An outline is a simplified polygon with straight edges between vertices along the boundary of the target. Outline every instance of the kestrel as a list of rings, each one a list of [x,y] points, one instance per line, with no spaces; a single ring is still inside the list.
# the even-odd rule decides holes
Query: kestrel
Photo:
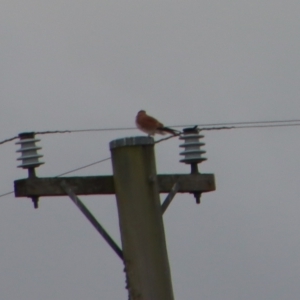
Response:
[[[154,136],[156,134],[160,134],[165,135],[163,134],[169,133],[174,135],[178,135],[179,132],[170,128],[166,127],[160,122],[156,119],[146,114],[146,111],[142,110],[140,110],[137,115],[135,120],[137,128],[146,133],[150,136]]]

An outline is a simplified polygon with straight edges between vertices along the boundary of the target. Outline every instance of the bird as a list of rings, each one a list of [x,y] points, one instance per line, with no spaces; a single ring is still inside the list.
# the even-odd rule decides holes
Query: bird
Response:
[[[150,136],[154,136],[155,134],[159,134],[163,135],[167,133],[169,133],[173,135],[179,135],[180,132],[168,127],[166,127],[159,121],[153,117],[148,115],[147,115],[145,110],[140,110],[137,114],[135,122],[137,127],[137,128],[146,133]]]

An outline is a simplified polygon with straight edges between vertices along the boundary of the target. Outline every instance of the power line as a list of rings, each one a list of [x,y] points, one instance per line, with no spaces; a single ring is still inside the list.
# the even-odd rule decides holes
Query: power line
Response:
[[[18,138],[18,136],[14,136],[14,137],[6,139],[0,142],[0,145],[14,140]]]
[[[103,159],[89,164],[84,166],[80,167],[77,168],[66,172],[56,176],[54,177],[60,177],[67,174],[80,170],[84,169],[85,168],[98,164],[108,160],[112,158],[110,157]]]
[[[192,124],[170,125],[170,127],[179,128],[189,127],[197,125],[201,130],[216,130],[233,129],[254,128],[283,127],[290,126],[288,127],[296,126],[300,126],[300,119],[290,119],[288,120],[278,120],[258,121],[254,121],[228,122],[218,123],[196,124]],[[59,134],[72,133],[95,132],[115,131],[134,130],[138,128],[134,127],[110,127],[112,128],[106,127],[108,128],[96,128],[86,129],[64,130],[58,130],[38,131],[34,133],[37,134],[43,135],[47,134]],[[10,138],[0,141],[0,145],[14,140],[19,138],[15,136]]]
[[[258,125],[242,126],[238,126],[234,127],[237,129],[250,128],[264,128],[281,127],[287,127],[296,126],[300,126],[300,123],[296,123],[298,124],[279,124],[275,125],[277,124],[271,125],[273,124]]]
[[[220,123],[200,124],[198,125],[200,130],[211,130],[209,131],[218,130],[241,129],[261,128],[265,128],[286,127],[300,126],[300,119],[292,119],[290,120],[285,120],[263,121],[234,122]],[[45,131],[35,132],[35,134],[48,134],[80,132],[105,131],[131,130],[136,129],[135,127],[129,127],[119,128],[109,128],[89,129],[71,130],[67,130]],[[56,177],[60,177],[67,174],[101,163],[110,159],[110,157],[103,159],[63,173],[56,176]],[[18,138],[18,136],[14,136],[14,137],[6,139],[0,142],[0,145],[14,140]],[[194,124],[184,125],[171,125],[170,127],[180,128],[195,126]],[[167,140],[176,136],[169,136],[156,141],[155,143],[158,143]],[[15,193],[13,191],[2,194],[0,194],[0,198]]]
[[[216,126],[224,126],[245,125],[264,124],[268,124],[287,123],[300,123],[300,119],[290,119],[286,120],[277,120],[251,121],[230,122],[216,123],[202,124],[198,124],[199,127]],[[192,125],[175,125],[173,126],[169,126],[172,127],[188,127]]]
[[[0,197],[5,197],[3,196],[9,195],[14,193],[14,191],[10,191],[12,192],[8,192],[0,195]]]
[[[228,129],[241,128],[234,125],[244,125],[267,124],[273,124],[272,128],[276,126],[273,125],[280,126],[282,122],[283,123],[288,123],[292,125],[289,126],[296,126],[300,124],[300,119],[291,119],[289,120],[280,120],[258,121],[251,121],[231,122],[215,123],[197,124],[198,127],[202,128],[200,127],[218,126],[211,129],[212,130]],[[138,128],[134,127],[110,127],[112,128],[106,127],[108,128],[96,128],[86,129],[64,130],[48,131],[34,132],[37,134],[45,134],[66,133],[71,133],[90,132],[111,131],[134,130]],[[178,125],[171,125],[168,127],[181,128],[195,126],[196,124],[184,124]],[[230,128],[223,126],[231,126]],[[299,123],[297,124],[292,124],[293,123]]]
[[[198,129],[203,130],[215,130],[232,129],[245,129],[250,128],[248,129],[259,128],[266,128],[283,127],[289,127],[300,126],[300,123],[296,123],[298,124],[267,124],[249,125],[234,126],[228,127],[203,127]]]

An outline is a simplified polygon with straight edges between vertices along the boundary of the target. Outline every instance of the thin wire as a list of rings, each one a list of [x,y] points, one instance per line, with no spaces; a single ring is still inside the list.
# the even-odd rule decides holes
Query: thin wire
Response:
[[[161,143],[159,142],[165,141],[170,139],[181,135],[181,133],[176,134],[172,135],[171,135],[167,137],[160,139],[154,142],[154,144]]]
[[[236,122],[210,123],[208,124],[197,124],[203,130],[216,130],[231,129],[254,128],[280,127],[289,126],[300,126],[300,119],[291,119],[289,120],[280,120],[258,121]],[[87,129],[65,130],[41,131],[33,132],[36,134],[57,134],[72,133],[89,132],[112,131],[131,130],[135,130],[135,127],[114,127],[110,128],[97,128]],[[180,128],[193,126],[196,124],[182,124],[180,125],[171,125],[170,127],[176,128]],[[10,138],[0,141],[0,145],[14,140],[18,138],[18,135]],[[208,128],[210,126],[214,127]]]
[[[5,197],[3,196],[9,195],[15,192],[13,191],[9,192],[8,192],[0,195],[0,197]]]
[[[80,167],[77,168],[64,173],[60,174],[54,177],[60,177],[67,174],[80,170],[84,169],[85,168],[98,164],[108,160],[112,158],[110,157],[103,159],[87,165]]]
[[[238,129],[255,128],[265,128],[282,127],[287,127],[300,126],[300,123],[296,124],[279,124],[275,125],[277,124],[272,125],[268,124],[270,125],[258,125],[242,126],[235,126],[234,128]]]
[[[284,127],[289,127],[300,126],[300,123],[296,123],[298,124],[270,124],[252,125],[248,125],[242,126],[244,125],[239,126],[223,127],[201,127],[198,129],[203,130],[215,130],[232,129],[242,129],[264,128]]]
[[[81,132],[85,132],[102,131],[115,131],[130,130],[138,129],[135,127],[115,127],[111,128],[104,128],[84,129],[70,130],[66,130],[66,132],[72,132],[70,133],[75,132],[73,133]]]
[[[217,130],[240,129],[263,128],[287,127],[300,126],[300,119],[295,119],[291,120],[287,120],[265,121],[260,121],[238,122],[218,123],[206,124],[202,124],[198,125],[200,130]],[[67,133],[77,132],[100,131],[128,130],[137,129],[135,128],[128,127],[126,128],[109,128],[95,129],[73,130],[64,130],[48,131],[34,132],[37,134],[44,134]],[[89,167],[99,163],[101,163],[110,159],[109,157],[81,167],[80,167],[58,175],[55,177],[60,177],[67,174]],[[181,134],[177,135],[172,135],[161,139],[156,141],[155,144],[160,142],[165,141]],[[14,140],[18,138],[18,136],[15,136],[2,141],[1,140],[0,145]],[[194,125],[174,125],[169,127],[186,127],[195,126]],[[11,194],[15,192],[12,191],[0,195],[0,198]],[[236,126],[223,126],[225,125],[238,125]]]
[[[278,123],[300,123],[300,119],[293,119],[289,120],[284,120],[262,121],[258,121],[236,122],[228,122],[218,123],[198,124],[199,127],[217,126],[214,130],[219,130],[224,128],[220,128],[218,127],[220,126],[239,125],[245,125],[266,124],[272,124],[276,125]],[[66,130],[46,131],[36,132],[36,134],[43,134],[64,133],[71,133],[88,132],[109,131],[134,130],[138,128],[134,127],[112,127],[110,128],[98,128],[86,129]],[[185,124],[183,125],[171,125],[168,127],[179,128],[194,126],[196,124]],[[290,126],[294,126],[298,124],[293,124]],[[276,127],[281,125],[282,124],[278,124]],[[229,129],[228,127],[223,129]],[[274,127],[276,126],[271,126]],[[234,128],[229,128],[232,129]]]
[[[217,130],[222,130],[235,129],[239,127],[232,126],[228,127],[229,126],[224,126],[222,127],[201,127],[198,129],[202,131],[205,130],[207,131],[212,130],[210,131]]]
[[[14,136],[14,137],[6,139],[0,142],[0,145],[14,140],[18,138],[18,136]]]
[[[36,134],[41,134],[39,135],[46,134],[50,134],[63,133],[61,134],[66,133],[70,133],[73,131],[67,130],[57,130],[53,131],[47,131],[33,132]]]
[[[220,126],[239,125],[244,125],[261,124],[265,124],[284,123],[299,123],[300,121],[300,119],[291,119],[289,120],[278,120],[260,121],[250,121],[232,122],[215,123],[205,124],[198,124],[199,127],[205,126]],[[169,126],[172,127],[188,127],[192,125],[172,125],[174,126]]]

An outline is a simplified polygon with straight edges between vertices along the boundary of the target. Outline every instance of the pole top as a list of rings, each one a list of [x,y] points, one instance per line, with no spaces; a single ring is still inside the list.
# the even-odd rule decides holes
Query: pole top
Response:
[[[154,140],[152,137],[146,136],[137,136],[135,137],[128,137],[114,140],[110,142],[109,147],[110,145],[110,150],[122,147],[135,146],[154,145]]]

